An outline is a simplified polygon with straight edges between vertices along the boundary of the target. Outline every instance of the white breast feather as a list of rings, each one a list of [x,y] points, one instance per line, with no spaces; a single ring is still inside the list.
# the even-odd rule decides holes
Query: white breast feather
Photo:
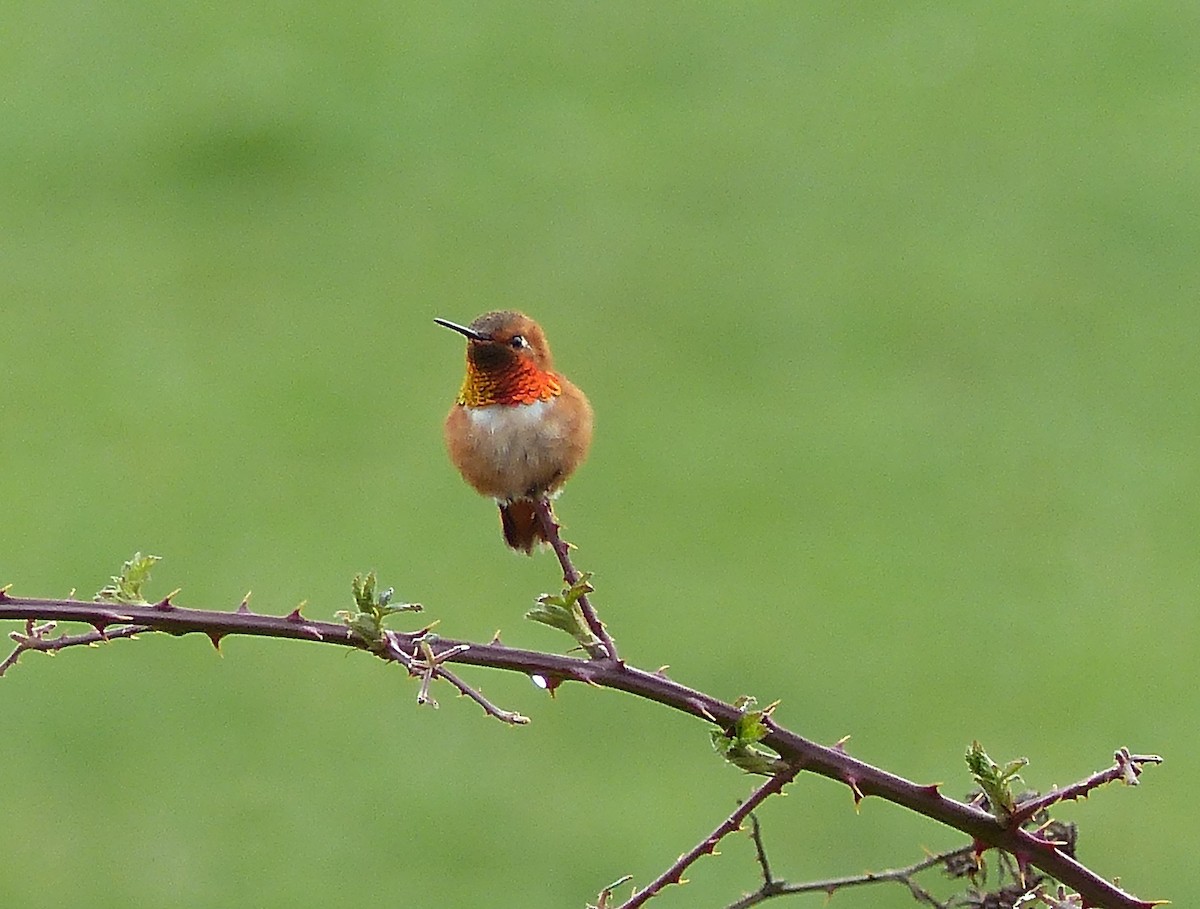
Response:
[[[546,482],[548,472],[561,456],[561,446],[565,444],[565,426],[560,420],[548,419],[558,398],[529,404],[465,407],[470,429],[468,443],[476,455],[487,464],[504,466],[513,487],[497,500],[502,501],[522,494],[527,487]]]
[[[545,415],[552,401],[538,401],[531,404],[503,405],[493,405],[481,407],[467,407],[466,412],[473,426],[494,434],[540,421]]]

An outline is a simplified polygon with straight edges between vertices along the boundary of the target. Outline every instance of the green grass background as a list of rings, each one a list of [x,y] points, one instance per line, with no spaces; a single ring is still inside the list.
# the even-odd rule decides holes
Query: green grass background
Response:
[[[904,775],[965,792],[964,746],[978,736],[996,757],[1030,756],[1027,782],[1044,790],[1105,766],[1120,744],[1168,757],[1138,791],[1113,787],[1062,813],[1081,822],[1080,858],[1144,896],[1185,902],[1192,893],[1196,709],[1200,264],[1200,13],[1194,3],[1012,4],[499,4],[51,3],[7,5],[0,140],[1,579],[22,595],[91,594],[137,548],[163,555],[151,593],[182,587],[182,605],[232,609],[248,588],[258,610],[328,617],[347,604],[352,574],[372,567],[452,635],[556,650],[565,642],[520,618],[536,594],[557,587],[553,558],[516,559],[502,547],[493,509],[460,482],[443,455],[439,426],[461,379],[462,342],[430,321],[520,307],[547,327],[560,367],[590,393],[598,416],[594,452],[559,504],[582,566],[596,572],[596,601],[629,659],[724,697],[781,698],[780,721]],[[5,822],[0,826],[0,904],[15,906],[578,906],[623,872],[643,883],[711,828],[753,784],[712,756],[703,725],[612,693],[568,687],[552,702],[519,677],[469,673],[491,696],[535,721],[509,730],[442,689],[440,711],[416,708],[414,682],[364,655],[269,640],[151,639],[24,661],[0,683]],[[761,812],[777,873],[796,880],[900,864],[961,842],[952,832],[873,799],[856,816],[845,788],[805,777]],[[654,905],[720,907],[757,882],[750,842],[737,836]],[[837,895],[841,907],[914,905],[896,886]]]

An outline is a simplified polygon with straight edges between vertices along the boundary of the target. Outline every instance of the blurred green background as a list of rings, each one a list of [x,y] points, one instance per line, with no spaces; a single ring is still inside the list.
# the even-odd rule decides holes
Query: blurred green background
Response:
[[[1028,784],[1045,789],[1108,765],[1117,745],[1167,756],[1138,791],[1112,788],[1063,813],[1081,822],[1080,858],[1146,898],[1187,898],[1194,812],[1178,788],[1197,773],[1196,693],[1200,276],[1200,10],[1192,3],[946,5],[851,3],[824,10],[790,4],[81,4],[25,1],[6,5],[0,155],[2,440],[0,580],[24,595],[91,594],[137,548],[163,555],[151,594],[182,586],[182,605],[232,609],[248,588],[258,610],[328,617],[347,604],[352,575],[371,567],[453,636],[559,650],[565,641],[521,616],[558,578],[552,557],[515,558],[501,544],[494,508],[463,485],[444,457],[439,425],[461,381],[462,341],[430,321],[519,307],[544,323],[561,368],[590,393],[598,417],[595,447],[558,506],[582,566],[596,572],[596,602],[630,660],[721,696],[781,697],[780,721],[904,775],[965,792],[964,746],[978,736],[997,758],[1029,755]],[[753,784],[712,756],[703,725],[614,693],[569,687],[553,702],[520,677],[469,672],[491,697],[534,718],[528,729],[507,729],[442,689],[440,711],[416,708],[414,683],[369,657],[292,643],[156,639],[26,659],[0,683],[5,824],[0,825],[0,904],[39,907],[407,905],[577,907],[623,872],[643,883],[708,831]],[[777,873],[795,880],[902,864],[962,842],[953,832],[873,799],[856,816],[844,787],[805,777],[761,813]],[[758,882],[749,839],[736,837],[653,905],[720,907]],[[915,905],[900,886],[839,893],[839,907]]]

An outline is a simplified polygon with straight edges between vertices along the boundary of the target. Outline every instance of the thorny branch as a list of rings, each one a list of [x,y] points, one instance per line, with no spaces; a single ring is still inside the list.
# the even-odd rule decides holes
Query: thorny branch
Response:
[[[1018,826],[1038,813],[1061,801],[1086,797],[1092,790],[1118,779],[1131,786],[1138,785],[1138,780],[1145,764],[1160,764],[1163,760],[1159,755],[1132,755],[1127,748],[1122,747],[1114,753],[1115,766],[1099,772],[1062,789],[1055,789],[1043,796],[1020,803],[1013,814],[1010,823]]]
[[[417,676],[445,679],[492,714],[513,723],[507,712],[491,706],[444,666],[449,663],[510,671],[544,679],[552,690],[568,680],[618,690],[705,720],[724,730],[731,730],[743,714],[739,707],[671,680],[661,672],[648,672],[615,660],[587,659],[508,647],[498,642],[474,643],[438,637],[435,653],[428,630],[410,633],[389,630],[384,647],[341,624],[309,620],[297,609],[285,617],[251,613],[244,601],[237,611],[212,611],[177,607],[168,597],[156,604],[97,603],[70,599],[38,599],[15,597],[0,588],[0,618],[26,621],[27,634],[16,636],[18,651],[5,662],[6,668],[25,650],[54,650],[152,631],[175,635],[203,633],[218,647],[222,639],[233,634],[319,642],[363,650],[402,665]],[[1078,892],[1088,905],[1105,909],[1149,909],[1156,904],[1139,900],[1085,867],[1040,833],[1002,822],[981,808],[944,796],[937,784],[919,785],[846,754],[842,741],[829,747],[810,741],[767,717],[768,733],[760,740],[789,765],[848,785],[856,800],[872,796],[883,798],[970,835],[976,852],[992,847],[1013,854],[1022,866],[1033,866]],[[45,640],[46,631],[33,623],[71,621],[93,626],[94,632]],[[1096,776],[1122,780],[1141,771],[1141,763],[1158,763],[1155,756],[1129,756],[1126,762]],[[1086,791],[1101,783],[1072,786],[1058,794]]]
[[[10,632],[9,637],[17,643],[16,647],[0,664],[0,678],[13,666],[25,651],[37,651],[51,653],[73,646],[91,646],[121,638],[129,638],[152,630],[148,625],[128,625],[111,630],[99,629],[79,634],[63,634],[51,639],[47,635],[57,627],[53,621],[38,625],[33,618],[26,620],[24,632]]]
[[[442,665],[456,655],[466,651],[470,645],[456,644],[437,654],[433,652],[431,645],[425,637],[417,640],[418,652],[406,653],[403,643],[394,632],[386,632],[386,652],[409,671],[410,675],[423,678],[417,701],[421,704],[428,704],[436,708],[439,704],[428,694],[432,679],[439,678],[448,682],[463,695],[475,701],[488,715],[511,725],[524,725],[530,722],[528,718],[514,711],[509,711],[498,707],[475,689]]]
[[[535,513],[546,535],[548,541],[559,560],[565,582],[569,587],[578,583],[581,577],[570,557],[570,545],[561,538],[560,528],[549,500],[541,497],[535,504]],[[578,602],[588,626],[600,641],[609,658],[615,662],[619,662],[620,658],[615,644],[585,593],[578,597]]]
[[[1046,891],[1046,878],[1023,869],[1021,862],[1004,852],[999,853],[995,881],[984,894],[977,887],[990,876],[975,843],[933,854],[904,867],[794,883],[776,877],[769,862],[761,828],[756,813],[749,815],[751,835],[762,880],[760,887],[728,905],[725,909],[749,909],[775,897],[808,893],[824,893],[828,899],[840,889],[892,881],[905,885],[917,902],[939,909],[960,905],[1004,905],[1022,895],[1031,903],[1035,895],[1048,906],[1078,909],[1078,905],[1060,891],[1057,896]],[[1063,799],[1080,797],[1100,786],[1119,780],[1135,786],[1145,763],[1161,763],[1161,758],[1154,755],[1132,755],[1123,747],[1116,752],[1114,766],[1045,796],[1025,799],[1009,818],[1009,824],[1036,825],[1036,832],[1057,841],[1062,849],[1073,856],[1075,845],[1075,825],[1051,820],[1046,812],[1049,807]],[[969,877],[974,884],[966,902],[960,897],[942,902],[917,882],[917,875],[939,866],[951,878]]]
[[[905,867],[875,872],[866,872],[860,875],[831,878],[800,883],[789,883],[774,876],[769,865],[759,823],[753,813],[750,817],[752,827],[751,834],[763,880],[759,889],[730,904],[726,909],[749,909],[774,897],[804,893],[821,892],[831,897],[836,890],[851,887],[893,881],[905,884],[916,899],[927,904],[940,907],[939,903],[914,881],[914,877],[921,872],[936,866],[970,858],[974,853],[974,847],[970,845],[928,856],[924,859]]]
[[[683,872],[702,856],[714,853],[717,845],[725,836],[741,828],[742,822],[759,805],[769,797],[781,791],[795,776],[799,771],[798,765],[781,772],[770,778],[757,789],[746,801],[741,804],[711,833],[690,850],[679,857],[673,864],[642,890],[634,893],[629,900],[622,904],[617,909],[637,909],[669,885],[683,882]]]

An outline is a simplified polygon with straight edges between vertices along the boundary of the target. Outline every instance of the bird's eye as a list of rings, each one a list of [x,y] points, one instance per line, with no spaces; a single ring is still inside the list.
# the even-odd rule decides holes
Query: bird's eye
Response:
[[[528,347],[528,343],[523,335],[514,335],[510,341],[511,346],[515,348],[520,349]]]

